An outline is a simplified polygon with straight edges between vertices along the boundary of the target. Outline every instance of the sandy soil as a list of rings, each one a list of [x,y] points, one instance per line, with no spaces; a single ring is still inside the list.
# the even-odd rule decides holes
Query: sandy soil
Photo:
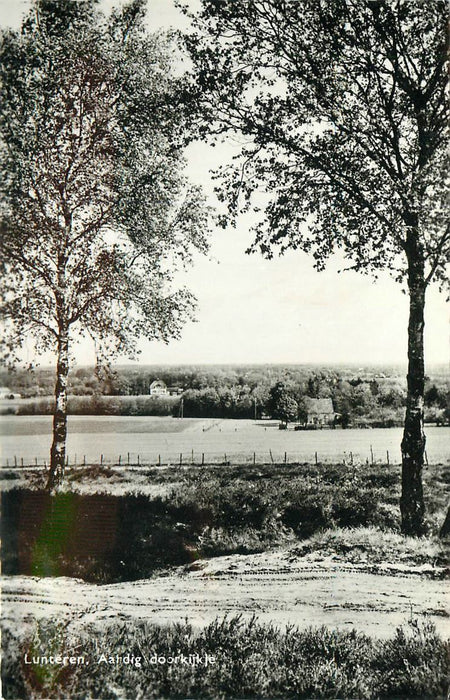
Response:
[[[366,565],[350,565],[331,557],[324,558],[315,553],[299,559],[288,551],[242,556],[236,555],[196,562],[189,567],[179,568],[169,575],[148,580],[101,586],[92,585],[68,578],[40,579],[20,576],[6,577],[2,581],[3,625],[14,627],[40,617],[74,618],[76,624],[91,622],[101,624],[133,618],[161,623],[173,622],[187,619],[196,626],[204,625],[218,616],[241,614],[246,617],[256,615],[259,620],[283,626],[292,624],[301,627],[325,625],[348,630],[355,628],[377,637],[390,637],[396,626],[405,623],[410,619],[429,617],[443,636],[450,636],[450,586],[448,581],[429,578],[432,567],[380,566],[377,573]]]

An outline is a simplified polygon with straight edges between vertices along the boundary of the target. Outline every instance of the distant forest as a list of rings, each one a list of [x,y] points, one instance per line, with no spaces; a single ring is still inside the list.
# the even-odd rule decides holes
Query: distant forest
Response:
[[[369,425],[389,427],[402,424],[406,397],[406,382],[403,369],[392,367],[322,367],[303,365],[247,365],[243,366],[124,366],[107,371],[99,371],[92,367],[80,367],[71,372],[69,379],[69,413],[95,415],[179,415],[182,398],[184,417],[235,418],[282,418],[280,402],[290,407],[289,422],[301,417],[306,397],[331,399],[336,416],[335,424],[344,427]],[[53,411],[54,372],[46,367],[32,370],[0,371],[0,384],[23,398],[1,412],[25,414],[47,414]],[[425,397],[426,421],[447,424],[450,418],[450,377],[445,368],[436,368],[428,375]],[[151,383],[157,379],[162,380],[170,389],[180,391],[178,396],[149,396]]]

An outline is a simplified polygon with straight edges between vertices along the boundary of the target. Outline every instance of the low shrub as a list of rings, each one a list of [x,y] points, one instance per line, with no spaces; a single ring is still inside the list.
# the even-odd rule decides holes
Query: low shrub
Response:
[[[174,406],[179,404],[179,398],[169,396],[165,397],[145,396],[106,396],[98,395],[70,395],[68,399],[67,410],[68,415],[103,415],[126,416],[171,416],[174,410]],[[32,398],[18,403],[16,411],[18,415],[52,415],[54,411],[54,401],[53,397]]]
[[[299,537],[304,538],[309,536],[318,530],[326,527],[329,522],[325,508],[321,505],[317,504],[317,499],[307,498],[302,502],[298,502],[288,505],[283,511],[282,519],[284,524],[293,530]]]
[[[372,658],[372,668],[376,677],[380,695],[386,697],[402,696],[400,697],[433,698],[448,697],[450,664],[450,643],[443,644],[431,622],[422,625],[413,620],[410,624],[408,629],[398,628],[393,638],[379,644]]]
[[[338,698],[421,697],[445,698],[447,692],[450,668],[449,644],[440,639],[432,625],[411,623],[408,628],[399,628],[391,640],[375,640],[355,631],[345,632],[324,627],[300,631],[297,627],[281,631],[269,624],[261,624],[254,619],[245,622],[239,617],[217,620],[196,632],[188,623],[162,626],[138,622],[116,623],[106,628],[89,627],[80,632],[67,623],[38,621],[33,632],[20,639],[7,631],[3,636],[4,654],[2,670],[4,698],[87,697],[104,698],[116,697],[138,699],[149,698]],[[24,656],[48,654],[72,655],[75,648],[90,663],[71,666],[55,666],[23,665]],[[108,657],[130,655],[136,662],[110,664],[100,661],[102,654]],[[180,661],[182,654],[186,660],[195,653],[204,661],[206,654],[215,660],[207,665]],[[162,658],[165,663],[154,663],[156,657]]]
[[[4,574],[24,574],[38,576],[76,576],[92,582],[104,583],[114,581],[131,580],[148,577],[156,570],[187,563],[198,557],[197,544],[199,536],[210,516],[193,504],[190,513],[184,508],[172,507],[160,498],[152,499],[141,496],[82,495],[74,493],[64,493],[52,496],[43,491],[16,490],[2,493],[2,558]]]
[[[28,399],[17,404],[17,415],[53,415],[54,411],[54,399],[51,397],[44,397],[40,398]]]
[[[17,407],[16,406],[0,405],[0,415],[15,415],[17,411]]]
[[[67,472],[67,485],[79,490],[80,480],[92,478],[94,490],[96,475],[103,490],[131,491],[120,496],[103,493],[62,493],[52,498],[42,491],[14,487],[2,494],[3,566],[6,574],[74,575],[93,581],[116,581],[146,577],[161,568],[189,563],[198,557],[260,551],[296,540],[303,540],[337,528],[376,528],[381,532],[400,533],[398,497],[400,476],[398,467],[385,468],[376,465],[358,470],[340,465],[301,465],[244,466],[147,469],[137,473],[110,469],[104,466],[82,467]],[[446,467],[435,467],[424,474],[431,535],[437,534],[445,518],[448,489]],[[133,495],[142,485],[154,487],[151,496]],[[59,526],[59,512],[65,513],[67,524]],[[424,563],[434,558],[424,551]]]

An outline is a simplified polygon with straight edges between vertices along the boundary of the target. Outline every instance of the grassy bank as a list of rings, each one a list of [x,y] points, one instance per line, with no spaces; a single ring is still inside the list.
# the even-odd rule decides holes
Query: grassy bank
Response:
[[[5,651],[2,669],[4,698],[11,698],[167,698],[376,698],[446,698],[450,668],[449,643],[440,640],[431,624],[420,625],[413,622],[405,629],[399,628],[389,640],[379,641],[357,632],[341,632],[324,628],[301,631],[292,628],[282,632],[270,625],[225,618],[214,622],[200,631],[194,631],[189,624],[162,627],[144,623],[114,624],[107,628],[84,628],[82,632],[59,622],[38,622],[33,634],[20,637],[5,633],[3,640]],[[90,664],[58,666],[24,665],[24,659],[49,653],[71,656],[75,653]],[[134,659],[134,663],[105,663],[102,659],[117,655]],[[202,659],[209,658],[208,666],[192,660],[195,653]]]
[[[298,555],[312,551],[331,551],[340,556],[363,552],[373,561],[381,557],[395,562],[400,555],[414,563],[434,563],[445,567],[448,554],[436,537],[444,519],[450,479],[450,466],[429,467],[425,475],[429,535],[418,547],[399,535],[400,468],[376,465],[357,468],[341,465],[316,465],[300,464],[245,467],[223,467],[144,469],[137,473],[103,468],[71,470],[68,474],[64,491],[52,497],[42,490],[43,472],[33,474],[34,488],[13,488],[2,494],[3,573],[48,576],[67,575],[101,583],[145,578],[168,567],[190,563],[202,557],[261,552],[271,548],[299,543]],[[146,486],[160,495],[135,493]],[[110,493],[114,490],[124,492],[119,496]]]

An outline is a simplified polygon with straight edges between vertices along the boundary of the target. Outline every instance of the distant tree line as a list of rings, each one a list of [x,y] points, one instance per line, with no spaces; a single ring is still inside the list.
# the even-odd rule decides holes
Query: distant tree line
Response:
[[[69,413],[90,415],[106,414],[115,415],[180,415],[180,399],[183,398],[183,416],[188,417],[211,418],[260,418],[264,416],[289,421],[306,421],[306,398],[331,398],[337,417],[335,423],[344,427],[369,424],[388,427],[402,424],[406,399],[406,382],[393,370],[382,372],[372,370],[356,371],[351,368],[313,368],[306,366],[266,366],[234,367],[165,367],[147,368],[123,367],[107,373],[98,373],[95,368],[83,367],[74,370],[69,377]],[[0,383],[23,396],[41,398],[28,407],[24,405],[18,412],[51,413],[51,401],[45,399],[53,394],[54,375],[52,371],[43,368],[32,371],[0,372]],[[428,378],[425,394],[425,419],[432,422],[448,423],[450,418],[450,379],[443,374]],[[161,379],[166,385],[184,391],[180,397],[149,397],[150,385],[156,379]]]

